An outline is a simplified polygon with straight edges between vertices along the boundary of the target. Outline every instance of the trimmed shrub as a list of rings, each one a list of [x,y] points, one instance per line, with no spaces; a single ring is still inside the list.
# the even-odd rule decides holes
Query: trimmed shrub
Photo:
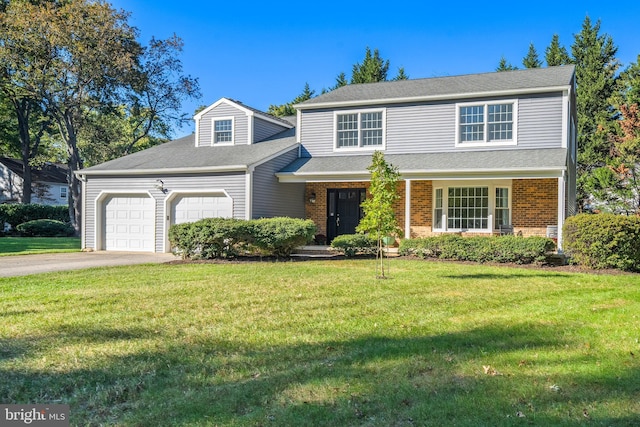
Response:
[[[39,219],[19,224],[16,228],[21,235],[31,237],[64,237],[73,236],[75,231],[70,225],[57,220]]]
[[[571,262],[597,269],[611,268],[629,271],[640,271],[640,217],[633,217],[602,213],[604,214],[580,214],[566,219],[563,229],[564,243],[564,249]]]
[[[196,259],[231,258],[238,255],[241,246],[251,239],[247,221],[230,218],[207,218],[191,223],[184,223],[171,226],[169,230],[169,240],[176,253],[180,254],[183,259]]]
[[[342,254],[347,257],[354,257],[357,253],[368,254],[375,254],[377,250],[377,242],[369,237],[368,235],[360,234],[349,234],[345,235],[341,235],[334,238],[331,243],[331,249]]]
[[[251,243],[260,249],[278,257],[289,257],[294,248],[313,242],[316,231],[316,227],[313,221],[293,218],[281,217],[255,220],[251,221],[251,235],[253,239]]]
[[[2,204],[0,207],[0,224],[8,223],[14,228],[20,224],[39,219],[47,219],[56,220],[65,223],[70,222],[69,211],[68,206],[54,206],[38,204]]]
[[[288,257],[294,248],[308,243],[313,240],[316,229],[315,224],[309,220],[286,218],[273,218],[248,221],[228,218],[208,218],[191,223],[180,224],[171,226],[169,230],[169,240],[175,252],[181,255],[183,259],[196,259],[231,258],[243,254],[249,254],[258,252],[262,255],[274,255],[280,257]]]
[[[485,237],[481,236],[465,237],[454,234],[447,234],[443,235],[414,239],[406,239],[401,241],[399,251],[400,255],[413,255],[423,258],[434,258],[464,261],[528,264],[533,263],[545,263],[548,253],[554,251],[556,245],[551,239],[540,237],[532,237],[524,238],[516,236],[499,236]]]

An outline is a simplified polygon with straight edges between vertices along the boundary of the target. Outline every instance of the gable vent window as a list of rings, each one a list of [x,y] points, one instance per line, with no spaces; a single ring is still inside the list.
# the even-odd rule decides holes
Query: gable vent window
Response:
[[[510,101],[501,103],[467,104],[459,104],[457,109],[458,113],[457,117],[456,144],[465,146],[489,144],[516,144],[516,123],[517,101]]]
[[[213,127],[213,144],[233,144],[233,118],[225,118],[223,119],[215,119]]]
[[[379,148],[384,147],[384,132],[385,110],[376,110],[374,111],[364,111],[335,114],[336,141],[335,146],[338,149],[356,149]]]

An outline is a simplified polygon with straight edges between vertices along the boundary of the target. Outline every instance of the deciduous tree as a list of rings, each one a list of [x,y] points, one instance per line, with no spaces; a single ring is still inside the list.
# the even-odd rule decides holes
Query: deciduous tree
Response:
[[[401,231],[397,224],[394,207],[394,203],[398,200],[397,183],[400,176],[397,168],[386,162],[383,153],[379,151],[375,151],[372,158],[372,162],[368,169],[371,174],[369,191],[370,195],[361,205],[364,211],[364,216],[356,228],[357,232],[368,234],[373,239],[377,241],[377,258],[379,262],[379,270],[376,266],[376,275],[381,278],[385,278],[383,242],[385,238],[399,235]]]

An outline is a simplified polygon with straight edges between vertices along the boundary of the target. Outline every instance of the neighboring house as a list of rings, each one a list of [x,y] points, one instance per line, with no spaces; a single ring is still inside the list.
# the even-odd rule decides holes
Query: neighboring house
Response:
[[[196,134],[78,172],[84,182],[85,222],[83,229],[83,247],[99,249],[170,251],[166,233],[170,224],[212,216],[251,218],[285,215],[312,219],[328,241],[340,234],[353,233],[362,213],[360,203],[364,200],[369,183],[368,167],[375,149],[384,152],[386,161],[399,168],[401,201],[395,209],[405,238],[445,233],[484,235],[512,232],[526,236],[556,234],[562,248],[561,228],[566,217],[575,213],[576,143],[575,80],[573,65],[514,71],[345,86],[297,105],[296,126],[225,98],[195,116]]]
[[[39,167],[32,167],[32,190],[31,203],[37,204],[56,205],[68,205],[68,188],[67,177],[68,169],[66,165],[50,163],[46,163]],[[21,160],[6,158],[0,158],[0,203],[22,203],[23,185],[23,178],[24,168]]]

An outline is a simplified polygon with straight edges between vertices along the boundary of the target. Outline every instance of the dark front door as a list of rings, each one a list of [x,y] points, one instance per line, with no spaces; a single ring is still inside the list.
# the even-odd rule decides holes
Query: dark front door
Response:
[[[366,199],[366,191],[363,187],[362,189],[327,189],[327,239],[329,244],[337,235],[350,234],[354,234],[356,227],[363,215],[361,204]]]

